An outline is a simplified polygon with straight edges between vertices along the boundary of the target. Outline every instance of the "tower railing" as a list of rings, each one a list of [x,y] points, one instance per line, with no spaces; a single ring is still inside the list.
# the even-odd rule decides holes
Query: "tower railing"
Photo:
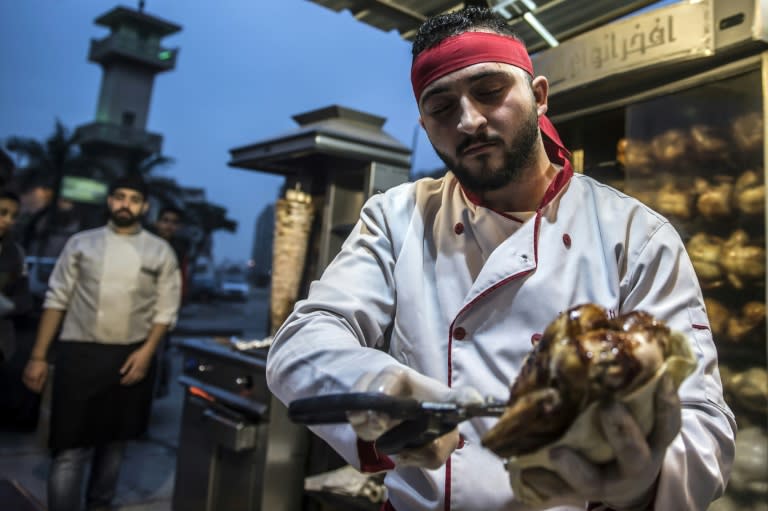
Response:
[[[132,37],[121,34],[113,34],[101,39],[92,39],[88,58],[92,61],[102,63],[117,57],[129,58],[154,67],[161,71],[172,70],[175,66],[178,52],[178,48],[164,48],[155,41],[143,40],[137,37]]]

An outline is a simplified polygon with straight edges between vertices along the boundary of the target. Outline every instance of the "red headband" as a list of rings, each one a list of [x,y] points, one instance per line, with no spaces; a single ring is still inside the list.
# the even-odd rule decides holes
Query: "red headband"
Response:
[[[527,72],[530,76],[534,75],[533,65],[523,42],[512,37],[495,33],[470,31],[446,38],[437,45],[422,52],[414,60],[411,71],[411,80],[417,103],[426,87],[436,80],[459,69],[482,62],[498,62],[513,65]],[[554,126],[546,116],[542,115],[539,119],[540,128],[545,137],[544,139],[548,154],[552,160],[565,165],[569,152],[564,146]]]
[[[499,62],[517,66],[533,77],[533,66],[524,44],[520,41],[509,36],[486,32],[466,32],[447,38],[434,47],[424,51],[417,56],[412,64],[411,77],[413,89],[418,103],[424,89],[434,81],[456,70],[475,64],[483,62]]]

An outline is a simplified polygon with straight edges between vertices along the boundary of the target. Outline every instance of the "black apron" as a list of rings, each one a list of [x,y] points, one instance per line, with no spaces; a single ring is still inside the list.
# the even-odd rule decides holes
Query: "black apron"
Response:
[[[145,378],[138,383],[128,386],[120,384],[121,375],[119,371],[129,355],[141,346],[142,342],[125,345],[117,345],[92,342],[65,342],[56,344],[56,361],[53,381],[49,446],[53,451],[78,447],[87,447],[138,438],[145,433],[149,420],[156,367],[156,357],[152,357],[152,362]]]

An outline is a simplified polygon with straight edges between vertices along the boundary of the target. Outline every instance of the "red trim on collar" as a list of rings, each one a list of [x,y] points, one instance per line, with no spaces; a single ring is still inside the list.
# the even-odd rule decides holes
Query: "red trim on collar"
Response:
[[[562,170],[553,178],[548,187],[537,210],[539,211],[550,203],[565,186],[569,182],[573,175],[573,170],[569,162],[565,162],[568,164],[563,166]]]

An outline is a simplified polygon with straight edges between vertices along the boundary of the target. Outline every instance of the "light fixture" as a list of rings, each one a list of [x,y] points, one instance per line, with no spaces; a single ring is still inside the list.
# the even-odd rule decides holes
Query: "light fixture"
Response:
[[[492,10],[508,20],[520,16],[545,40],[550,47],[555,47],[560,44],[557,40],[538,20],[533,13],[537,7],[535,3],[531,0],[489,0],[489,4]]]

